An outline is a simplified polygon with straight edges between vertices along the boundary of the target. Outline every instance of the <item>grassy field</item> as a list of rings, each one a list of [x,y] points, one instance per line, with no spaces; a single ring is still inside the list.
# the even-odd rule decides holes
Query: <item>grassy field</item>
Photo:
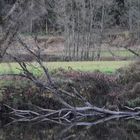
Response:
[[[125,57],[130,58],[134,58],[132,57],[136,56],[127,50],[112,50],[112,53],[116,56],[120,58],[127,58]],[[102,57],[105,58],[107,57],[108,58],[113,58],[112,54],[107,50],[102,50],[101,53],[101,59]],[[51,49],[51,53],[49,50],[48,53],[49,54],[54,55],[58,56],[57,55],[61,56],[62,54],[62,50],[53,49],[55,50]],[[92,50],[89,54],[90,57],[92,57]],[[140,53],[140,52],[136,52],[139,53]],[[94,51],[97,52],[95,54],[98,52]],[[72,52],[71,53],[72,55]],[[81,52],[80,53],[81,55]]]
[[[135,55],[130,52],[126,50],[113,50],[112,53],[117,56],[120,57],[135,57],[133,56]],[[101,53],[101,57],[113,57],[110,52],[106,50],[102,50]]]
[[[92,72],[96,70],[98,70],[102,72],[109,73],[116,72],[114,71],[121,67],[124,67],[130,64],[132,62],[128,61],[85,61],[83,62],[51,62],[45,63],[43,64],[49,68],[49,71],[52,71],[56,69],[61,68],[68,70],[71,69],[81,71],[88,72]],[[1,63],[0,66],[0,74],[13,73],[18,73],[20,72],[19,68],[20,68],[18,64],[16,63]],[[34,67],[30,67],[30,70],[35,73],[38,74],[42,71],[39,69],[35,69]],[[39,66],[35,63],[32,63],[37,67]]]

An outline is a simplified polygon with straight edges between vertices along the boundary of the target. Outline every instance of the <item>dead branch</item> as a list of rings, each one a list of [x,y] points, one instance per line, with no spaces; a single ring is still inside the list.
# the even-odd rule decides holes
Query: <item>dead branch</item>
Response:
[[[3,106],[6,107],[11,111],[7,113],[13,120],[13,122],[39,122],[50,121],[54,123],[63,124],[67,124],[69,125],[75,123],[73,122],[77,122],[76,125],[93,125],[98,124],[102,122],[117,118],[122,118],[133,117],[138,118],[140,117],[140,113],[139,109],[137,112],[138,106],[137,109],[126,108],[130,110],[131,111],[113,111],[103,108],[101,108],[94,106],[87,101],[84,97],[80,95],[76,89],[73,89],[74,93],[75,96],[72,96],[76,99],[79,99],[84,104],[80,106],[82,107],[75,106],[75,107],[70,104],[62,97],[62,93],[66,93],[65,95],[66,97],[71,94],[67,92],[59,89],[52,80],[49,74],[48,68],[45,67],[42,62],[37,52],[33,52],[27,44],[23,42],[22,38],[18,35],[18,40],[21,45],[32,55],[33,55],[36,60],[44,72],[47,78],[46,80],[48,81],[47,84],[41,81],[29,70],[28,65],[24,62],[20,61],[17,57],[13,56],[12,57],[20,66],[22,70],[20,76],[24,77],[31,81],[38,87],[44,90],[50,91],[53,95],[64,107],[61,108],[57,110],[44,109],[39,107],[33,106],[37,109],[33,110],[21,110],[15,109],[7,105]],[[92,123],[84,122],[81,120],[88,117],[90,117],[94,118],[98,117],[102,119],[96,121]],[[37,49],[39,50],[39,48],[37,45]]]
[[[123,111],[112,111],[100,108],[94,107],[88,107],[74,108],[70,109],[68,108],[64,108],[59,110],[55,110],[43,109],[39,107],[37,107],[38,109],[38,111],[30,110],[17,110],[7,105],[4,105],[4,107],[6,107],[11,110],[8,114],[13,120],[13,122],[39,122],[50,121],[54,123],[64,124],[71,125],[74,123],[74,125],[86,125],[90,126],[105,122],[113,119],[122,118],[131,118],[135,119],[136,117],[137,121],[140,117],[140,111],[133,111],[129,112]],[[96,119],[97,117],[100,118],[93,122],[86,122],[82,121],[85,117],[86,119],[88,117],[92,118],[91,117]],[[88,113],[89,111],[89,115]],[[77,118],[81,118],[79,119]],[[81,119],[82,118],[82,120]]]

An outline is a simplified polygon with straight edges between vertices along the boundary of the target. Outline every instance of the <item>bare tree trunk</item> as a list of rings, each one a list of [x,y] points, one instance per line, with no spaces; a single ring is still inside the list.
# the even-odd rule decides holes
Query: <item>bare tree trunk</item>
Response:
[[[132,21],[133,23],[132,18],[132,0],[129,0],[129,30],[131,34],[132,30],[133,27],[131,26],[133,26],[132,23],[133,25]]]
[[[30,21],[30,33],[34,32],[33,31],[33,20],[31,16]],[[34,0],[31,1],[31,7],[30,5],[31,11],[32,12],[33,12],[34,2]]]
[[[140,42],[140,21],[138,21],[138,42]],[[137,0],[138,6],[138,10],[139,12],[138,17],[140,17],[140,1],[138,0]]]
[[[80,39],[80,29],[79,25],[80,19],[79,18],[80,14],[78,10],[77,15],[78,19],[77,20],[78,24],[77,22],[77,27],[78,29],[76,43],[77,41],[76,45],[77,43],[76,50],[76,60],[80,59],[79,58],[79,49],[80,45],[79,47],[80,42],[79,37]]]
[[[104,0],[102,0],[102,12],[101,23],[101,27],[100,34],[99,43],[97,55],[97,60],[100,60],[101,54],[101,49],[103,36],[104,26],[105,10]]]
[[[48,25],[47,20],[46,18],[46,22],[45,25],[46,23],[45,28],[45,32],[47,36],[49,34],[48,29]]]

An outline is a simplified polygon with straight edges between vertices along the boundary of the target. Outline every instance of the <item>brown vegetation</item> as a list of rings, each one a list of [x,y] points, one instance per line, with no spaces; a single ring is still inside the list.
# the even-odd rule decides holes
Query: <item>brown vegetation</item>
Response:
[[[140,96],[139,98],[140,90],[140,61],[138,61],[134,63],[129,66],[129,67],[118,70],[121,72],[119,72],[120,76],[119,79],[120,85],[121,83],[124,87],[123,91],[122,92],[119,97],[122,102],[121,102],[124,106],[124,104],[132,107],[135,107],[140,105]]]
[[[130,105],[132,104],[128,102],[134,102],[136,99],[136,103],[132,105],[134,106],[132,107],[136,107],[140,102],[138,102],[139,95],[140,91],[140,75],[139,62],[135,62],[137,63],[133,64],[129,67],[119,70],[119,74],[115,75],[107,75],[97,71],[98,72],[91,73],[87,72],[85,73],[72,70],[74,69],[69,68],[69,72],[63,69],[54,70],[54,72],[52,72],[53,80],[57,86],[72,94],[76,91],[77,91],[84,97],[92,104],[100,107],[105,106],[108,108],[112,109],[113,108],[117,109],[125,105]],[[18,95],[22,92],[23,96],[33,94],[31,95],[35,94],[35,98],[40,96],[41,98],[40,103],[47,94],[45,94],[40,93],[45,91],[38,91],[36,87],[32,89],[33,85],[26,83],[22,85],[16,85],[18,82],[20,80],[20,84],[21,82],[26,80],[19,79],[15,79],[13,79],[17,81],[16,84],[12,84],[3,88],[6,92],[6,94],[8,90],[9,95],[14,92]],[[52,95],[50,94],[49,99],[50,97],[52,101],[54,100]],[[18,90],[13,86],[16,86],[20,88],[20,90]],[[9,87],[13,89],[13,91],[9,92]],[[73,102],[75,102],[79,104],[78,102],[73,100]],[[70,102],[68,97],[68,102],[73,103],[71,102]],[[29,91],[33,91],[31,92],[29,94]],[[21,87],[24,86],[24,88]]]
[[[57,43],[55,44],[60,43],[64,43],[65,41],[64,37],[60,36],[56,36],[56,38],[54,35],[53,37],[49,37],[47,41],[47,44]]]
[[[64,40],[64,37],[60,36],[53,36],[51,37],[41,37],[37,38],[38,43],[45,43],[44,47],[47,48],[50,46],[56,45],[59,44],[63,44],[64,47],[65,38]]]

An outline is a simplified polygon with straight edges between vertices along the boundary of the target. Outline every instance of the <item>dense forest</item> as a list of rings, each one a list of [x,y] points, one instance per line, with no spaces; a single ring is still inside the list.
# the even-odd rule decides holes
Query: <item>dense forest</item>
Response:
[[[64,57],[69,60],[99,60],[100,58],[102,48],[104,48],[102,44],[113,47],[112,46],[119,48],[123,48],[129,51],[134,55],[138,56],[137,49],[132,47],[139,45],[140,27],[140,4],[139,0],[77,0],[41,0],[34,0],[28,1],[26,5],[17,0],[0,0],[0,17],[1,33],[8,27],[9,23],[13,23],[18,21],[18,31],[23,34],[32,34],[52,36],[63,36],[65,41],[65,51]],[[7,21],[7,27],[2,25]],[[17,4],[21,5],[16,9]],[[114,56],[111,50],[110,53]]]
[[[139,0],[107,0],[109,1],[102,0],[96,1],[98,0],[74,0],[70,1],[60,0],[61,1],[53,0],[42,0],[38,2],[37,0],[31,0],[28,5],[32,10],[36,12],[36,17],[30,16],[32,24],[29,28],[33,28],[29,31],[34,32],[40,32],[49,33],[49,30],[59,31],[60,29],[60,33],[64,33],[65,24],[66,24],[64,20],[67,18],[67,25],[71,30],[72,26],[72,23],[74,23],[76,28],[76,31],[78,31],[78,23],[79,25],[79,29],[83,26],[84,28],[84,24],[89,25],[91,25],[92,30],[97,28],[97,29],[101,28],[101,22],[103,25],[103,29],[117,28],[130,30],[135,29],[138,27],[139,23],[139,16],[140,4]],[[4,17],[6,12],[11,9],[17,1],[15,0],[1,0],[0,3],[0,12],[1,24],[2,22],[2,17]],[[63,19],[64,22],[60,22],[60,18],[64,18]],[[37,26],[41,26],[39,31],[36,27]],[[41,10],[38,7],[39,5],[43,7]],[[89,31],[88,28],[87,31]],[[42,16],[37,16],[40,15]]]

